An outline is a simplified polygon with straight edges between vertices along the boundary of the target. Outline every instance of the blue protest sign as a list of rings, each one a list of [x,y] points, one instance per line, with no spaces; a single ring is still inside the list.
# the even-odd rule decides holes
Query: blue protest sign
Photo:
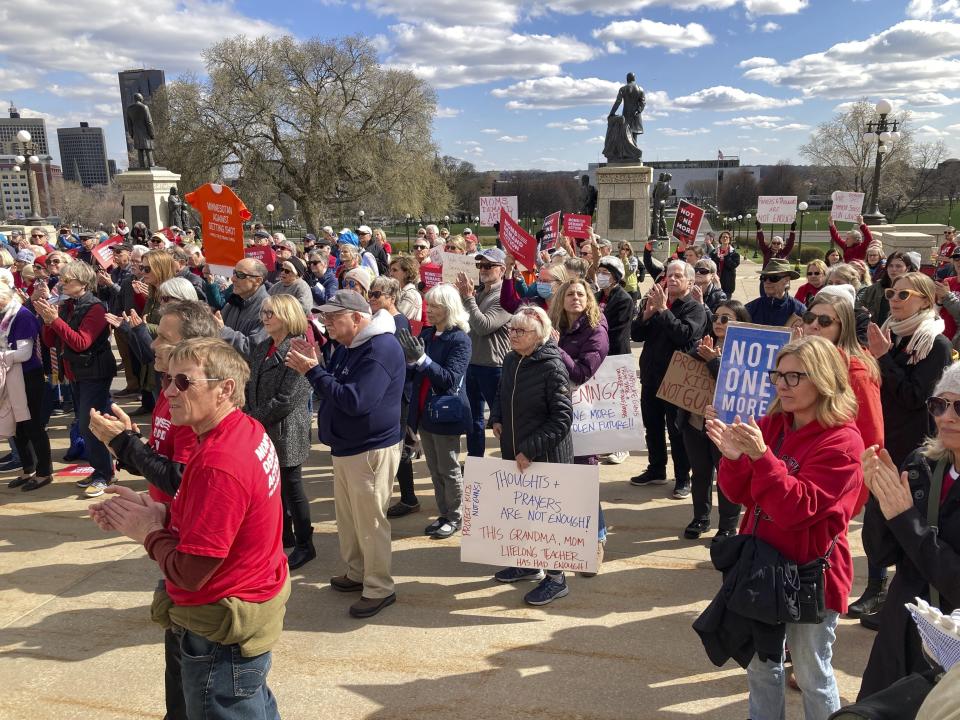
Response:
[[[721,422],[730,423],[738,414],[744,422],[750,416],[758,418],[765,414],[775,395],[775,389],[769,382],[768,371],[774,369],[776,357],[781,348],[790,341],[791,334],[789,329],[737,323],[729,323],[725,340],[713,403]]]

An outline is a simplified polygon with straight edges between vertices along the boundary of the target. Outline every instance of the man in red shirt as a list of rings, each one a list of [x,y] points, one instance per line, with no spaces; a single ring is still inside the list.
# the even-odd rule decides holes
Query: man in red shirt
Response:
[[[163,571],[166,583],[156,593],[150,615],[180,638],[182,690],[188,718],[279,718],[276,701],[266,683],[273,646],[278,641],[290,588],[286,558],[283,554],[279,464],[274,447],[261,424],[241,412],[249,369],[243,357],[223,341],[197,337],[180,343],[169,352],[165,391],[173,424],[189,426],[198,437],[199,446],[184,468],[181,484],[169,506],[122,487],[113,491],[119,496],[90,507],[90,514],[102,529],[115,530],[141,543]]]
[[[828,219],[828,225],[832,244],[836,245],[842,254],[844,263],[849,263],[855,260],[861,260],[865,261],[867,250],[874,239],[868,227],[863,221],[862,215],[856,219],[860,230],[852,229],[847,231],[843,240],[835,226],[832,214]]]
[[[955,274],[952,260],[952,256],[957,247],[955,229],[952,225],[944,229],[944,241],[939,248],[935,261],[937,266],[936,275],[937,279],[943,279]]]

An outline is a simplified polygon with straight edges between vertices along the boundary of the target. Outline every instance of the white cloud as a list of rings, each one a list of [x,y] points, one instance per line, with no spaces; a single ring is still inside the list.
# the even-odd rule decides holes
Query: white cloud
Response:
[[[749,147],[741,148],[741,152],[751,152],[758,153],[762,151],[759,148],[750,146],[752,147]]]
[[[713,86],[673,100],[675,106],[688,109],[700,109],[718,111],[760,110],[770,109],[801,104],[801,100],[797,98],[784,99],[768,97],[727,86]]]
[[[48,140],[56,144],[55,128],[62,127],[77,127],[81,121],[88,122],[93,127],[103,127],[109,125],[111,120],[108,114],[93,114],[78,110],[74,110],[61,114],[45,112],[26,107],[18,107],[21,117],[26,118],[41,118],[45,120],[48,127]]]
[[[807,7],[809,0],[744,0],[744,7],[749,16],[774,15],[784,15],[797,14]]]
[[[811,126],[807,124],[797,123],[788,123],[788,124],[775,128],[776,131],[800,131],[809,130]]]
[[[521,81],[507,87],[497,88],[490,92],[494,97],[507,99],[506,108],[512,110],[550,110],[595,105],[603,105],[612,106],[621,84],[593,77],[589,78],[575,78],[567,76],[551,76]],[[685,112],[682,108],[670,107],[670,101],[666,93],[661,91],[645,91],[647,110],[644,111],[644,117],[661,115],[667,110]]]
[[[462,0],[366,0],[365,5],[376,14],[381,16],[388,15],[403,19],[418,18],[441,24],[456,25],[463,22],[465,18],[465,7]],[[511,2],[504,0],[472,0],[469,7],[469,22],[474,25],[497,26],[512,26],[518,19],[520,6],[519,2]]]
[[[497,134],[501,131],[496,128],[485,128],[480,130],[481,133],[488,134]]]
[[[771,33],[780,30],[781,26],[776,23],[771,21],[766,23],[762,26],[761,31],[765,33]]]
[[[561,14],[572,15],[587,13],[598,15],[625,15],[641,11],[653,7],[668,7],[673,10],[722,10],[730,8],[737,4],[739,0],[608,0],[602,3],[598,3],[593,0],[535,0],[533,9],[534,14],[548,10]]]
[[[434,116],[439,119],[445,119],[457,117],[461,114],[461,109],[441,106],[438,106]]]
[[[707,134],[711,131],[706,128],[691,129],[683,128],[663,128],[660,132],[665,135],[670,136],[683,137]]]
[[[914,19],[931,19],[940,15],[951,16],[955,18],[960,17],[960,3],[955,0],[947,0],[944,2],[938,3],[933,0],[911,0],[906,10],[907,16]]]
[[[559,74],[562,64],[588,61],[597,54],[597,50],[568,35],[528,35],[510,32],[500,28],[465,26],[444,26],[426,22],[418,25],[404,23],[392,26],[393,44],[387,63],[412,71],[438,88],[447,88],[494,81],[509,78]]]
[[[775,66],[778,64],[776,60],[772,58],[760,56],[756,56],[742,61],[738,63],[738,67],[746,69],[748,68],[761,67]]]
[[[951,98],[937,92],[930,92],[926,93],[917,93],[910,96],[909,101],[912,106],[921,107],[939,107],[952,105],[960,102],[960,98]]]
[[[584,118],[578,117],[568,121],[553,122],[547,123],[547,127],[569,131],[588,131],[592,125],[601,125],[605,124],[605,120],[601,119],[592,120],[588,120]]]
[[[672,53],[714,44],[714,37],[700,23],[690,23],[686,25],[668,24],[644,19],[613,22],[602,28],[595,29],[592,33],[593,37],[607,42],[620,41],[641,47],[666,47]]]
[[[520,135],[514,136],[508,135],[504,135],[496,139],[500,142],[509,143],[526,143],[528,138],[527,135]]]
[[[909,111],[911,121],[916,122],[926,122],[943,117],[943,113],[932,111]]]
[[[785,118],[779,116],[767,115],[756,115],[752,116],[746,116],[736,117],[714,122],[715,125],[724,126],[730,126],[759,129],[776,129]]]

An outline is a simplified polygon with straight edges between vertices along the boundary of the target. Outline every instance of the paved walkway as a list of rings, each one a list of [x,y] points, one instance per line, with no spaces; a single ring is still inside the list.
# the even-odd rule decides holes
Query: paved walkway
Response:
[[[422,460],[415,465],[424,512],[394,522],[394,564],[399,602],[371,620],[358,622],[346,614],[353,597],[331,591],[328,578],[343,571],[338,560],[329,455],[315,446],[304,474],[316,531],[319,558],[295,573],[285,626],[270,677],[283,717],[295,720],[531,718],[617,720],[625,718],[711,718],[741,720],[746,716],[746,676],[737,666],[710,666],[690,625],[718,589],[719,576],[709,563],[708,541],[684,541],[679,535],[691,517],[690,502],[669,499],[670,487],[633,488],[627,480],[645,467],[645,457],[637,453],[621,466],[603,466],[600,492],[610,530],[606,562],[596,579],[569,578],[571,594],[542,609],[526,608],[520,598],[529,587],[502,586],[490,580],[493,568],[459,562],[459,536],[437,542],[420,534],[436,509]],[[0,716],[6,720],[162,718],[163,710],[161,631],[147,617],[152,589],[160,573],[139,545],[98,530],[85,516],[86,505],[68,478],[29,495],[4,487],[0,489],[0,672],[8,688],[0,696]],[[841,621],[834,664],[844,699],[854,698],[874,635],[853,621]],[[866,567],[859,541],[859,521],[850,532],[856,560],[855,595],[865,584]],[[65,423],[54,421],[55,458],[66,448]],[[788,718],[801,718],[798,692],[790,692]],[[744,267],[743,287],[756,288],[756,269]],[[145,481],[122,474],[123,483],[144,490]]]

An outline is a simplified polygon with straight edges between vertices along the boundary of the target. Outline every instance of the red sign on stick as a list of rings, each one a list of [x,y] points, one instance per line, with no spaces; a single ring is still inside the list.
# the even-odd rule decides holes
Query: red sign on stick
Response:
[[[202,221],[202,234],[204,255],[211,270],[219,274],[229,274],[237,262],[244,258],[243,221],[251,219],[251,213],[232,189],[224,185],[208,183],[183,196],[185,200],[200,213]]]
[[[680,200],[677,209],[674,227],[673,228],[672,236],[685,246],[693,243],[696,237],[704,214],[704,210],[684,200]]]
[[[586,239],[590,237],[589,227],[592,223],[592,216],[588,215],[574,214],[566,214],[563,219],[564,236],[581,239]]]
[[[544,233],[541,246],[541,250],[549,250],[555,246],[559,238],[561,212],[557,211],[544,218],[543,225]]]
[[[504,249],[508,252],[528,270],[533,270],[536,265],[536,259],[537,243],[536,238],[528,233],[507,213],[505,209],[501,208],[500,221],[500,239]]]
[[[91,253],[103,270],[108,270],[113,264],[113,253],[112,246],[122,243],[123,238],[118,236],[114,236],[94,247]]]

